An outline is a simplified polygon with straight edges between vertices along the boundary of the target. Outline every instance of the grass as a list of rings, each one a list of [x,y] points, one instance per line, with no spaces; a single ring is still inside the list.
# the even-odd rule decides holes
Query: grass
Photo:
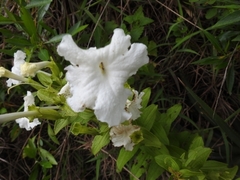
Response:
[[[239,7],[239,3],[234,1],[222,2],[216,2],[206,5],[207,1],[196,2],[186,1],[161,1],[156,0],[140,1],[109,1],[105,0],[93,1],[84,0],[80,2],[76,0],[66,1],[59,1],[53,0],[47,12],[40,23],[45,32],[38,28],[40,37],[36,37],[36,41],[50,39],[56,35],[68,32],[76,32],[74,37],[82,47],[90,47],[94,46],[101,47],[107,44],[114,28],[121,26],[138,38],[134,41],[146,43],[151,51],[149,66],[139,70],[138,75],[128,80],[132,86],[140,90],[150,86],[152,93],[150,102],[158,105],[161,112],[165,111],[171,106],[177,103],[182,103],[183,109],[179,117],[174,123],[174,129],[179,131],[188,130],[192,132],[198,132],[204,139],[205,145],[214,150],[209,158],[228,163],[231,166],[240,164],[239,157],[239,113],[240,102],[239,89],[240,73],[239,54],[239,40],[237,35],[239,26],[239,19],[236,17],[236,22],[220,21],[221,17],[228,16],[232,11],[239,12],[232,5]],[[51,144],[46,130],[47,123],[29,132],[19,130],[14,123],[7,123],[0,126],[0,179],[27,179],[32,172],[38,172],[39,179],[129,179],[128,167],[120,173],[115,173],[116,164],[115,159],[117,154],[109,144],[98,155],[94,156],[90,153],[92,137],[87,135],[83,136],[73,136],[66,128],[57,135],[60,144]],[[52,146],[54,156],[59,164],[48,172],[41,172],[32,159],[22,157],[23,150],[29,139],[35,136],[44,140],[43,147]],[[17,49],[25,47],[10,39],[14,37],[22,37],[22,28],[13,24],[4,24],[0,23],[1,37],[0,44],[0,65],[10,69],[12,65],[12,55]],[[19,87],[12,89],[10,94],[7,94],[6,79],[0,78],[0,113],[17,111],[22,104],[22,97],[18,95],[27,90]],[[151,23],[141,26],[139,21],[130,23],[126,21],[125,17],[133,15],[141,5],[145,17],[153,19]],[[6,0],[1,3],[1,15],[11,14],[18,16],[20,9],[14,0]],[[56,43],[40,44],[36,49],[44,48],[51,52],[55,52]],[[35,24],[40,17],[37,8],[31,8],[30,12]],[[62,60],[57,57],[53,57],[60,66],[60,68],[64,67]],[[88,25],[83,31],[78,31],[79,26]],[[160,179],[168,179],[169,174],[165,173]],[[156,43],[151,48],[150,41]],[[206,13],[213,18],[206,18]],[[141,34],[139,29],[144,28]],[[207,32],[202,30],[210,28]],[[217,14],[213,14],[217,8]],[[221,23],[216,25],[217,21]]]

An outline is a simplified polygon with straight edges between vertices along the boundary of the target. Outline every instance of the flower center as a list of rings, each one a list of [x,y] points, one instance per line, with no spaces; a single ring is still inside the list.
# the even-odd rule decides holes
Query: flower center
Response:
[[[100,68],[102,73],[104,74],[105,72],[105,68],[103,62],[101,62],[99,66],[99,68]]]

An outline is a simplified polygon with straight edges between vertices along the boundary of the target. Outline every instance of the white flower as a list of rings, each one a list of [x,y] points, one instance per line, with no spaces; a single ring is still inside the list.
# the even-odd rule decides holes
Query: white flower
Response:
[[[25,77],[34,77],[38,71],[48,66],[50,63],[49,61],[45,61],[43,62],[29,63],[27,62],[23,63],[20,68],[21,72],[21,75]]]
[[[85,50],[82,49],[77,46],[70,35],[65,35],[62,40],[57,49],[58,54],[73,64],[65,68],[67,70],[66,79],[69,82],[70,90],[72,96],[67,98],[67,102],[72,109],[76,112],[82,112],[86,108],[93,109],[96,116],[101,122],[107,122],[110,127],[113,126],[118,125],[122,122],[129,119],[131,115],[125,111],[125,104],[127,99],[130,94],[130,90],[125,88],[124,89],[124,84],[130,76],[136,73],[138,69],[149,61],[147,54],[147,48],[144,44],[138,43],[130,44],[130,35],[125,35],[123,29],[115,29],[111,42],[111,43],[103,48],[95,49],[97,48],[92,48]]]
[[[61,89],[58,94],[58,95],[62,95],[66,97],[67,97],[71,96],[69,82],[67,82]]]
[[[20,128],[24,128],[28,131],[31,130],[36,126],[40,124],[41,124],[37,118],[35,118],[31,123],[28,118],[24,117],[22,118],[16,119],[16,121],[19,125]]]
[[[18,123],[20,128],[24,128],[28,131],[32,129],[36,126],[42,123],[40,122],[39,122],[38,118],[35,118],[31,123],[30,121],[27,117],[24,117],[16,119],[16,123]],[[27,112],[28,110],[28,106],[35,105],[34,100],[34,98],[31,92],[29,91],[27,91],[27,95],[24,98],[24,112]]]
[[[130,137],[135,131],[139,131],[140,129],[140,127],[131,124],[127,125],[124,125],[120,124],[120,125],[112,127],[110,131],[110,136],[114,146],[117,147],[124,146],[126,150],[132,151],[134,144],[131,139]]]
[[[139,95],[138,92],[139,91],[133,90],[134,96],[133,94],[133,99],[132,101],[128,100],[127,101],[126,105],[127,111],[131,113],[131,119],[134,120],[135,120],[140,117],[141,111],[138,109],[141,109],[142,96],[144,95],[144,92],[141,92]]]
[[[12,68],[11,67],[11,72],[19,76],[21,76],[21,71],[20,69],[21,65],[25,63],[26,54],[23,52],[19,50],[15,53],[14,54],[14,61],[13,65],[14,64]],[[13,79],[12,80],[11,78],[6,81],[7,82],[7,86],[10,87],[11,87],[13,83],[15,85],[20,83],[21,81]]]

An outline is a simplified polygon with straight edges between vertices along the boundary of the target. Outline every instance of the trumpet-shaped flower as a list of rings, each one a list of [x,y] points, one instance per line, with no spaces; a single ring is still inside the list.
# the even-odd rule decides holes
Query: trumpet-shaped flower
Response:
[[[20,68],[21,72],[21,75],[25,77],[34,77],[38,71],[48,66],[50,63],[49,61],[45,61],[43,62],[29,63],[27,62],[23,63]]]
[[[30,122],[30,121],[27,117],[24,117],[16,119],[16,123],[18,123],[20,128],[24,128],[28,131],[32,129],[36,126],[40,124],[41,124],[38,119],[39,118],[34,118],[32,122]],[[34,98],[31,92],[29,91],[27,91],[27,96],[24,97],[24,112],[27,112],[28,110],[28,106],[35,105],[34,100]]]
[[[23,52],[19,50],[15,53],[14,54],[14,61],[13,65],[14,64],[12,68],[11,67],[11,72],[19,76],[21,76],[21,71],[20,69],[21,65],[25,63],[26,54]],[[11,79],[11,78],[6,81],[7,82],[7,86],[10,87],[11,87],[13,83],[15,85],[20,83],[21,81],[15,79]]]
[[[132,101],[128,100],[127,99],[126,107],[127,111],[131,113],[131,119],[134,120],[135,120],[140,117],[141,111],[138,109],[141,109],[142,96],[144,95],[144,92],[141,92],[139,95],[138,91],[134,90],[133,89],[133,93],[134,93]]]
[[[127,125],[122,125],[121,123],[120,125],[112,127],[110,131],[110,136],[114,146],[117,147],[124,146],[126,150],[132,151],[134,144],[132,141],[130,136],[136,131],[139,131],[140,129],[140,127],[131,124]]]
[[[26,54],[23,52],[19,50],[15,53],[14,54],[14,64],[12,68],[11,67],[11,72],[16,75],[23,78],[26,77],[34,77],[37,71],[48,66],[51,63],[47,61],[44,62],[32,63],[25,62]],[[18,79],[10,78],[5,82],[7,82],[7,86],[10,87],[11,87],[13,83],[15,85],[20,83],[21,81]]]
[[[67,98],[67,102],[72,109],[76,112],[82,112],[86,108],[93,109],[96,116],[101,122],[107,122],[109,126],[113,126],[118,125],[122,122],[130,118],[131,114],[125,111],[125,104],[128,97],[131,93],[129,89],[124,88],[124,84],[130,76],[136,73],[138,69],[149,61],[147,54],[147,48],[144,44],[136,43],[130,44],[130,35],[125,35],[123,29],[115,29],[112,39],[110,44],[102,48],[96,49],[97,48],[92,48],[85,50],[78,47],[74,42],[71,35],[65,35],[62,40],[57,49],[58,54],[73,64],[65,68],[67,70],[66,79],[69,83],[71,96]]]

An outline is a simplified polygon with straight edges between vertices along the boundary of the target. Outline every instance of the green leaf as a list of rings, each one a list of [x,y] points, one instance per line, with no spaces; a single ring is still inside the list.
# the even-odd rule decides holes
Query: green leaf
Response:
[[[23,29],[27,32],[30,37],[35,37],[36,39],[37,35],[37,30],[34,22],[32,18],[32,16],[29,11],[30,10],[28,10],[23,7],[20,8],[21,14],[21,16],[20,16],[23,22],[23,24],[21,25]]]
[[[151,104],[151,105],[145,108],[142,113],[140,117],[140,119],[139,117],[136,121],[138,125],[147,129],[150,130],[155,120],[158,109],[157,110],[157,105]]]
[[[183,107],[179,104],[177,104],[168,109],[166,113],[162,113],[159,119],[160,122],[161,120],[161,123],[167,134],[169,133],[171,126],[172,122],[176,119],[180,112],[182,108]]]
[[[193,140],[189,148],[190,149],[194,149],[198,147],[204,147],[204,145],[203,138],[200,136],[196,136]]]
[[[91,149],[93,154],[95,155],[105,146],[110,142],[110,139],[109,130],[104,133],[102,134],[104,135],[96,135],[94,138],[92,142],[92,145]]]
[[[15,22],[9,18],[2,16],[0,16],[0,25],[12,24]]]
[[[124,167],[129,160],[135,155],[138,149],[138,146],[137,146],[135,147],[134,147],[132,151],[128,151],[124,149],[126,148],[121,148],[121,149],[117,158],[116,164],[117,168],[117,172],[121,172],[123,167]]]
[[[169,140],[166,132],[162,125],[159,123],[155,123],[152,128],[152,130],[153,134],[157,136],[161,143],[163,143],[165,145],[169,145]]]
[[[205,175],[201,172],[197,171],[193,171],[188,169],[182,169],[178,172],[181,174],[181,179],[184,178],[190,179],[189,178],[189,177],[196,178],[199,180],[204,180],[205,179]]]
[[[238,11],[234,11],[233,13],[229,14],[218,21],[216,24],[209,28],[207,29],[215,29],[225,27],[230,27],[228,26],[236,24],[240,22],[240,10],[236,10]]]
[[[48,61],[50,59],[48,51],[45,49],[40,49],[40,50],[38,54],[39,59],[41,59],[43,61]]]
[[[41,89],[37,91],[37,94],[38,98],[42,101],[44,101],[48,104],[57,104],[61,103],[60,97],[59,97],[55,91],[50,88],[45,88],[47,89]]]
[[[145,146],[149,146],[161,148],[161,144],[162,145],[158,138],[152,133],[146,129],[142,128],[141,129],[142,133],[143,131],[143,138],[144,138],[143,142]]]
[[[220,39],[218,39],[208,32],[204,30],[202,31],[203,33],[208,39],[211,43],[216,49],[218,52],[223,53],[224,53],[224,51],[221,46],[221,44],[219,40]]]
[[[80,22],[81,24],[80,20],[79,22],[72,26],[68,31],[68,33],[72,35],[72,36],[82,31],[86,28],[88,27],[88,25],[84,25],[80,26]]]
[[[44,161],[40,161],[39,164],[44,168],[49,169],[53,167],[51,163],[49,161],[43,160]]]
[[[205,15],[206,19],[210,19],[217,15],[217,13],[218,9],[216,8],[211,8],[213,9],[209,9],[206,13]]]
[[[27,157],[31,158],[35,158],[37,153],[37,149],[35,143],[34,144],[35,139],[35,135],[34,137],[28,140],[28,144],[27,144],[25,148],[24,146],[23,153],[23,158]]]
[[[51,3],[53,1],[51,0],[32,0],[24,7],[28,9],[29,9],[33,7],[38,7],[47,5]]]
[[[135,180],[136,176],[138,178],[142,176],[142,174],[146,172],[147,168],[147,164],[148,165],[151,158],[152,157],[148,154],[144,152],[140,152],[136,157],[136,160],[132,167],[130,171],[131,171],[132,174],[134,174],[134,177],[131,176],[131,178],[129,178]]]
[[[211,152],[211,149],[209,148],[202,147],[198,147],[194,149],[191,149],[189,150],[186,162],[184,164],[185,167],[189,167],[188,168],[197,170],[201,168],[207,160],[208,159]]]
[[[72,124],[71,127],[70,132],[76,136],[80,134],[84,134],[95,135],[99,134],[98,130],[95,128],[93,128],[85,126],[78,122],[76,122]]]
[[[51,38],[49,41],[45,42],[46,44],[51,43],[56,43],[61,41],[63,37],[64,36],[67,34],[60,34],[58,35],[57,35]]]
[[[144,91],[144,94],[142,98],[142,103],[141,101],[142,108],[146,108],[150,98],[151,92],[151,88],[147,88],[142,91],[143,93]]]
[[[167,171],[171,171],[171,170],[175,171],[179,171],[182,165],[181,164],[180,160],[169,155],[159,155],[155,157],[155,160],[158,165],[163,168]]]
[[[59,131],[65,127],[70,123],[68,119],[58,119],[55,121],[54,128],[54,133],[55,135],[59,133],[57,132],[61,132]]]
[[[54,132],[49,123],[48,125],[48,135],[53,142],[59,145],[60,144],[57,138],[56,137]]]
[[[155,161],[152,160],[149,165],[149,169],[148,167],[147,172],[146,180],[154,180],[158,179],[159,176],[164,173],[164,169],[158,165]]]
[[[51,86],[52,82],[51,76],[48,76],[50,75],[43,72],[38,72],[37,75],[38,79],[40,82],[42,84],[46,87]]]
[[[157,57],[157,44],[153,41],[149,41],[148,46],[148,55],[154,56]]]
[[[40,156],[44,159],[48,160],[48,162],[49,162],[53,165],[57,165],[58,164],[54,157],[51,153],[44,149],[39,147],[38,149],[40,153]]]

